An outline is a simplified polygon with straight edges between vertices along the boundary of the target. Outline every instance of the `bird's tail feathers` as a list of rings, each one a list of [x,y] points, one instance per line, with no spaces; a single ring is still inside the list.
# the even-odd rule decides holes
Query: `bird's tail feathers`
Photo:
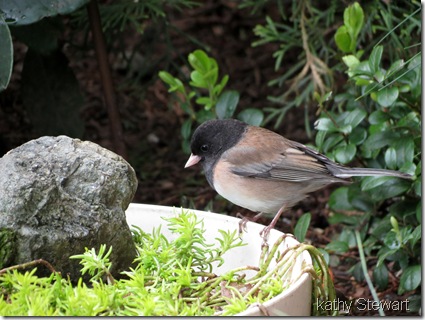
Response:
[[[401,178],[406,179],[412,180],[413,176],[409,174],[397,171],[383,169],[361,168],[349,168],[341,167],[336,169],[333,173],[336,177],[343,178],[347,178],[359,176],[389,176]]]

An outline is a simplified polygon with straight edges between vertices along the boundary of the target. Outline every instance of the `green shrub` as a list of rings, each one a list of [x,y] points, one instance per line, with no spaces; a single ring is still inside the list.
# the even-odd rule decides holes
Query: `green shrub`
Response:
[[[221,119],[230,118],[234,115],[239,99],[239,92],[232,90],[224,90],[229,78],[226,74],[219,82],[219,68],[215,59],[208,56],[203,50],[196,50],[188,55],[188,61],[192,69],[190,76],[190,80],[188,85],[178,78],[173,76],[166,71],[159,71],[159,78],[169,86],[169,92],[173,93],[174,98],[178,100],[179,104],[188,117],[181,126],[181,135],[183,139],[182,145],[183,149],[186,153],[190,153],[190,139],[194,123],[199,124],[207,120],[216,118]],[[240,112],[237,116],[240,120],[244,121],[253,125],[260,125],[263,120],[263,114],[261,110],[249,108]],[[191,101],[195,97],[195,103],[203,107],[200,108],[194,105]],[[190,87],[189,91],[186,87]]]
[[[360,233],[369,266],[374,268],[373,275],[374,285],[382,290],[388,287],[389,273],[402,275],[399,279],[398,294],[419,291],[421,280],[420,258],[421,254],[421,81],[421,55],[415,43],[404,43],[400,55],[388,54],[387,44],[381,41],[370,51],[356,51],[356,47],[351,46],[350,25],[345,25],[336,32],[335,39],[338,47],[351,54],[341,57],[347,68],[348,81],[345,92],[337,94],[334,99],[335,106],[328,111],[322,104],[320,117],[316,124],[316,144],[320,151],[325,153],[331,158],[345,164],[354,161],[362,166],[393,169],[412,174],[414,179],[409,181],[391,177],[367,177],[354,184],[336,189],[330,197],[329,204],[332,214],[329,219],[329,223],[344,223],[346,227],[327,248],[334,253],[343,253],[358,245],[355,235],[356,231]],[[420,22],[420,11],[416,11],[399,24],[398,28],[388,30],[388,37],[401,36],[410,30],[412,24]],[[363,12],[357,3],[345,10],[344,21],[355,21],[357,27],[363,28],[363,22],[359,25]],[[363,280],[360,260],[351,270],[358,280]],[[363,215],[344,215],[350,211],[361,211]]]

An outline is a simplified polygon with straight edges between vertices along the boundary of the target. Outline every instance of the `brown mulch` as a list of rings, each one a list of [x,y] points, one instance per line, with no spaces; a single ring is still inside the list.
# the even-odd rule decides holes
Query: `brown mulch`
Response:
[[[201,210],[212,205],[213,211],[235,215],[239,212],[250,217],[253,213],[235,206],[218,196],[209,186],[199,168],[182,170],[188,155],[181,151],[180,130],[182,122],[186,119],[178,104],[173,101],[165,86],[157,77],[157,72],[173,64],[184,67],[183,61],[190,52],[200,47],[187,36],[197,38],[210,49],[209,54],[218,61],[222,75],[229,74],[228,89],[236,89],[241,95],[239,111],[249,107],[260,108],[273,105],[266,97],[281,95],[285,88],[271,87],[266,84],[282,71],[275,72],[273,53],[278,46],[273,44],[257,47],[250,46],[256,38],[252,31],[256,24],[263,23],[263,16],[276,16],[276,10],[266,11],[257,16],[251,16],[248,10],[237,10],[235,1],[209,1],[199,8],[169,13],[171,24],[177,27],[181,32],[170,31],[172,49],[168,48],[164,37],[154,26],[148,24],[144,35],[137,34],[134,30],[127,30],[123,41],[130,51],[139,45],[138,56],[139,66],[133,69],[127,69],[117,49],[118,42],[114,42],[110,48],[110,58],[118,102],[125,133],[124,141],[129,151],[129,161],[136,171],[139,179],[139,186],[133,202],[172,206],[191,206]],[[75,45],[83,45],[84,34],[76,32],[74,45],[67,45],[64,49],[85,97],[85,102],[80,112],[85,124],[85,138],[108,148],[112,148],[108,119],[103,101],[100,78],[93,48],[81,50]],[[15,66],[10,87],[0,95],[0,155],[39,135],[33,131],[24,109],[20,95],[20,75],[26,46],[17,42],[15,46]],[[292,234],[295,223],[304,212],[311,212],[313,217],[307,237],[315,246],[324,247],[341,228],[327,223],[328,210],[326,205],[331,189],[327,189],[316,193],[286,213],[276,228]],[[358,260],[358,253],[354,250],[341,257],[339,264],[332,268],[336,286],[341,298],[351,300],[361,298],[373,300],[366,284],[356,282],[347,270]],[[277,132],[289,138],[305,143],[309,141],[304,128],[304,108],[290,110]],[[393,275],[388,289],[378,293],[381,299],[406,299],[396,295],[397,281]],[[365,311],[354,307],[350,315],[379,315],[376,310]],[[409,315],[409,313],[397,311],[386,311],[386,315]],[[267,218],[259,223],[267,224]],[[312,113],[311,123],[316,119]]]

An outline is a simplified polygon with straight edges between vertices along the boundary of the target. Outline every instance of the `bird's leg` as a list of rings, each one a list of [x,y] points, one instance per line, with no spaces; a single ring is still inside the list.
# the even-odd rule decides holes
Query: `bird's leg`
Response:
[[[242,215],[238,212],[236,215],[237,217],[242,218],[239,223],[239,235],[240,237],[243,232],[246,232],[246,224],[249,222],[255,222],[261,217],[263,213],[259,213],[253,217],[251,218],[246,217]]]
[[[260,233],[260,235],[263,239],[263,243],[267,243],[268,237],[271,230],[272,229],[274,228],[276,224],[284,210],[286,206],[284,204],[279,210],[269,225],[263,229]]]

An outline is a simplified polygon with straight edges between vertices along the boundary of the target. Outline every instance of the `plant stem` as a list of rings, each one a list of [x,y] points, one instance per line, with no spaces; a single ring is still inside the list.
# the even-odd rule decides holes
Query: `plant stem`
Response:
[[[39,259],[28,262],[16,265],[5,268],[0,270],[0,275],[5,273],[9,271],[23,269],[36,266],[37,265],[41,264],[47,267],[52,273],[56,273],[57,272],[54,268],[50,263],[43,259]]]
[[[385,314],[383,310],[375,289],[367,271],[367,267],[361,239],[360,234],[358,230],[355,230],[356,239],[358,247],[361,264],[363,273],[366,281],[371,292],[372,296],[377,303],[379,304],[379,308],[378,311],[380,316],[385,316]]]
[[[128,159],[127,149],[124,141],[120,115],[118,110],[111,72],[108,61],[105,40],[102,30],[100,16],[97,2],[96,0],[92,0],[87,4],[88,15],[92,32],[96,55],[99,66],[99,70],[102,84],[104,97],[111,128],[112,141],[114,150],[116,152],[124,158]]]

